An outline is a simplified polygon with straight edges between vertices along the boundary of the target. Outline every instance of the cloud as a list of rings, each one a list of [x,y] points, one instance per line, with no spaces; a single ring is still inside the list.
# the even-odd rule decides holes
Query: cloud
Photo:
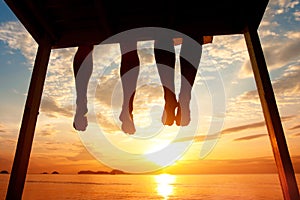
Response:
[[[235,141],[246,141],[256,139],[258,138],[267,136],[267,134],[255,134],[257,135],[253,135],[237,138],[233,140]]]
[[[229,159],[225,160],[217,159],[204,159],[199,162],[198,160],[186,160],[178,161],[176,165],[171,166],[165,169],[166,172],[171,173],[183,173],[194,174],[198,173],[207,174],[245,174],[264,173],[262,174],[271,173],[276,173],[278,172],[274,158],[271,156],[266,157],[259,157],[239,159]],[[295,173],[300,173],[300,155],[296,155],[291,158],[293,162]],[[181,165],[188,166],[192,166],[187,169],[178,167]]]
[[[278,79],[274,80],[272,84],[274,92],[276,99],[278,102],[279,106],[287,105],[288,104],[296,106],[298,103],[300,99],[300,84],[299,80],[300,74],[300,65],[290,65],[284,70],[282,74]],[[246,102],[254,104],[260,104],[260,102],[257,90],[250,90],[252,91],[247,91],[243,93],[243,94],[236,98],[236,100],[235,104],[240,103],[246,103]]]
[[[298,52],[300,52],[300,40],[295,40],[297,41],[290,41],[286,42],[286,41],[279,44],[275,42],[274,44],[263,49],[268,69],[270,71],[277,69],[286,65],[293,61],[297,61],[300,57]],[[248,58],[243,64],[239,73],[239,78],[245,78],[252,77],[253,75],[252,67],[251,66],[250,61]],[[292,33],[287,34],[291,37]]]
[[[233,127],[222,130],[222,134],[226,134],[238,132],[246,130],[260,128],[260,127],[264,127],[265,125],[265,121],[260,121],[262,122],[257,122],[244,125],[238,126]],[[281,118],[282,121],[286,121],[291,119],[295,117],[296,116],[286,116]]]
[[[264,15],[259,28],[259,33],[265,57],[269,71],[283,67],[288,65],[294,62],[299,62],[300,57],[298,53],[300,49],[300,42],[299,38],[300,36],[297,24],[298,24],[299,13],[298,9],[299,1],[277,0],[271,0]],[[243,62],[239,75],[239,78],[248,78],[252,76],[252,72],[249,57]]]
[[[115,133],[116,131],[120,131],[120,127],[115,123],[114,124],[114,120],[110,117],[113,117],[111,116],[106,117],[106,115],[102,114],[99,112],[98,114],[97,112],[97,117],[98,123],[101,127],[101,129],[103,129],[105,133]]]
[[[93,55],[94,69],[93,73],[96,73],[96,76],[99,77],[105,73],[112,71],[119,67],[121,59],[121,55],[120,46],[119,44],[101,44],[94,47]]]
[[[45,113],[48,117],[60,117],[58,116],[72,117],[73,115],[72,109],[68,108],[69,107],[64,107],[60,106],[60,105],[54,98],[47,96],[42,99],[41,107],[41,111]]]
[[[16,21],[12,21],[10,22],[2,23],[0,26],[0,40],[4,41],[9,47],[15,50],[20,50],[21,54],[22,53],[32,67],[32,65],[35,57],[37,46],[37,44],[31,36],[20,22]]]
[[[5,132],[6,132],[4,125],[0,124],[0,132],[4,133]]]
[[[76,48],[63,48],[65,49],[52,50],[48,67],[48,71],[44,89],[44,94],[55,97],[56,101],[60,101],[60,103],[68,101],[72,98],[74,86],[74,83],[72,71],[72,62],[73,58]],[[27,31],[20,22],[16,21],[8,22],[0,24],[0,40],[4,41],[11,49],[15,50],[19,50],[24,57],[26,62],[26,66],[31,70],[34,62],[37,50],[38,45]]]
[[[46,124],[44,125],[37,130],[39,131],[37,131],[39,136],[45,137],[48,136],[54,136],[58,131],[54,128],[52,124]]]
[[[173,141],[174,143],[177,142],[186,142],[194,140],[192,141],[197,142],[202,142],[204,141],[217,139],[220,135],[218,134],[212,134],[210,135],[196,135],[193,137],[185,137],[179,138]]]
[[[258,128],[265,127],[265,121],[260,121],[262,122],[257,122],[229,128],[225,129],[221,131],[221,134],[230,134],[240,132],[245,130],[249,130]],[[186,142],[188,141],[201,142],[209,140],[213,140],[218,139],[221,135],[217,133],[216,134],[204,135],[196,135],[192,137],[185,137],[179,138],[173,141],[174,142]],[[260,137],[267,136],[267,134],[255,134],[257,135],[253,135],[237,138],[233,141],[238,141],[255,139]],[[282,121],[285,121],[293,119],[296,116],[286,116],[281,118]]]
[[[138,52],[140,60],[140,64],[143,65],[151,65],[155,64],[154,49],[154,41],[142,41],[137,43]]]
[[[300,133],[295,134],[293,135],[297,137],[298,136],[300,136]]]
[[[296,31],[288,31],[285,33],[285,37],[289,38],[287,39],[295,40],[299,40],[300,38],[300,32]]]
[[[82,149],[79,153],[73,156],[66,157],[68,160],[73,161],[84,161],[91,160],[95,160],[95,158],[89,153],[88,153],[86,149]]]
[[[300,21],[300,11],[296,12],[293,13],[293,14],[295,18],[295,21]]]
[[[222,134],[227,134],[231,133],[238,132],[250,129],[253,129],[265,126],[265,122],[263,121],[259,122],[258,122],[244,125],[240,126],[233,127],[225,129],[222,132]]]
[[[274,93],[277,103],[278,109],[282,112],[288,111],[290,115],[298,114],[297,112],[300,105],[300,84],[299,80],[300,74],[300,65],[296,63],[297,64],[292,64],[282,69],[278,77],[274,80],[272,82]],[[227,106],[227,111],[226,116],[229,120],[230,117],[236,118],[237,114],[241,120],[245,116],[247,116],[247,120],[253,119],[257,119],[258,116],[262,116],[262,111],[261,102],[258,93],[257,89],[253,90],[246,91],[239,95],[233,98],[229,99],[229,102]],[[293,109],[291,110],[290,105]]]
[[[300,129],[300,125],[295,125],[297,126],[294,126],[288,129],[291,130]]]
[[[277,10],[283,10],[285,12],[289,12],[290,9],[295,7],[295,6],[299,4],[299,1],[282,0],[271,0],[270,3],[270,7],[276,11]]]
[[[214,69],[215,70],[227,68],[233,64],[242,62],[248,57],[247,53],[244,39],[242,35],[226,35],[224,36],[215,36],[214,39],[213,43],[210,45],[205,45],[203,46],[203,50],[202,57],[200,62],[201,70],[210,70]]]
[[[300,84],[299,80],[300,74],[300,65],[290,65],[283,73],[283,75],[278,79],[274,81],[273,85],[275,92],[276,96],[281,104],[292,104],[296,105],[299,101],[300,95]]]
[[[112,98],[113,94],[117,96],[113,98],[121,99],[122,97],[122,93],[120,85],[118,85],[118,83],[120,84],[120,79],[117,68],[116,70],[115,68],[109,75],[107,75],[99,77],[99,79],[97,87],[95,91],[96,93],[90,95],[94,95],[97,101],[102,105],[108,107],[110,107],[112,102]]]

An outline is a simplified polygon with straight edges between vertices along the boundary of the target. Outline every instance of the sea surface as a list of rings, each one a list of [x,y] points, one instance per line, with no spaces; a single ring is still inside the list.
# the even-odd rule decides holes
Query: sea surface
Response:
[[[74,200],[122,199],[133,200],[162,199],[191,200],[279,200],[283,200],[282,192],[277,174],[249,174],[205,175],[170,175],[166,174],[160,175],[92,175],[34,174],[28,174],[26,180],[23,196],[23,200],[63,200],[67,199]],[[0,174],[0,200],[5,199],[6,192],[10,175]],[[299,186],[300,174],[297,174],[297,181]]]

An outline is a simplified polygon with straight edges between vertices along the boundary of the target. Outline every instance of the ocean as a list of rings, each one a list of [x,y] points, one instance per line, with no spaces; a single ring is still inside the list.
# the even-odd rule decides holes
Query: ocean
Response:
[[[190,200],[270,200],[283,200],[283,197],[278,176],[277,174],[237,174],[215,175],[170,175],[166,174],[158,175],[84,175],[44,174],[28,174],[27,177],[23,194],[23,200],[93,200],[106,199],[111,200],[115,199],[138,200],[156,199],[159,200],[163,199]],[[10,175],[0,174],[0,194],[1,200],[5,198],[7,188]],[[300,177],[297,173],[297,181],[299,186]]]

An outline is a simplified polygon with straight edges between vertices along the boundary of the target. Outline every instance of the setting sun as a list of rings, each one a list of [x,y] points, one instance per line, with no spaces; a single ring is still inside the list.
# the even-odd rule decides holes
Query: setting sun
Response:
[[[174,184],[176,180],[176,176],[168,174],[160,174],[155,176],[155,180],[157,184],[157,193],[162,196],[166,199],[171,195],[174,193],[174,188],[173,184]]]

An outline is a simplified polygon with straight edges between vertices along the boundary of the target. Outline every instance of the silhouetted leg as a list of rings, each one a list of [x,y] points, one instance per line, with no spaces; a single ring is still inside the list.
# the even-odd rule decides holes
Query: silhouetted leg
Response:
[[[139,59],[138,55],[137,50],[136,50],[126,53],[122,54],[120,73],[123,92],[123,102],[121,114],[120,114],[119,118],[122,123],[121,127],[124,132],[129,134],[133,134],[136,130],[134,124],[132,110],[133,112],[133,104],[137,83],[137,81],[139,73]],[[123,51],[122,50],[122,45],[121,47],[121,52],[125,52]]]
[[[155,58],[159,74],[161,82],[163,87],[165,104],[163,113],[162,118],[162,124],[171,126],[174,122],[175,118],[175,110],[177,106],[177,102],[175,92],[174,78],[175,62],[176,57],[175,56],[173,40],[171,39],[168,41],[163,41],[164,43],[163,45],[164,49],[160,49],[156,46],[157,41],[155,41],[155,48],[154,50]],[[157,45],[160,47],[161,45],[162,44]]]
[[[73,127],[77,130],[81,131],[85,131],[86,128],[88,124],[86,115],[88,111],[87,106],[87,93],[88,83],[92,73],[93,69],[93,60],[92,53],[93,47],[92,45],[90,46],[79,46],[74,58],[73,65],[74,74],[75,78],[76,94],[77,94],[76,101],[76,112],[74,118]]]
[[[202,48],[201,45],[189,44],[188,45],[188,41],[183,41],[180,52],[180,58],[181,80],[181,86],[178,101],[178,108],[176,116],[176,124],[182,126],[187,126],[190,122],[191,118],[190,117],[190,108],[191,92],[197,72],[198,67],[200,62],[202,52]]]

